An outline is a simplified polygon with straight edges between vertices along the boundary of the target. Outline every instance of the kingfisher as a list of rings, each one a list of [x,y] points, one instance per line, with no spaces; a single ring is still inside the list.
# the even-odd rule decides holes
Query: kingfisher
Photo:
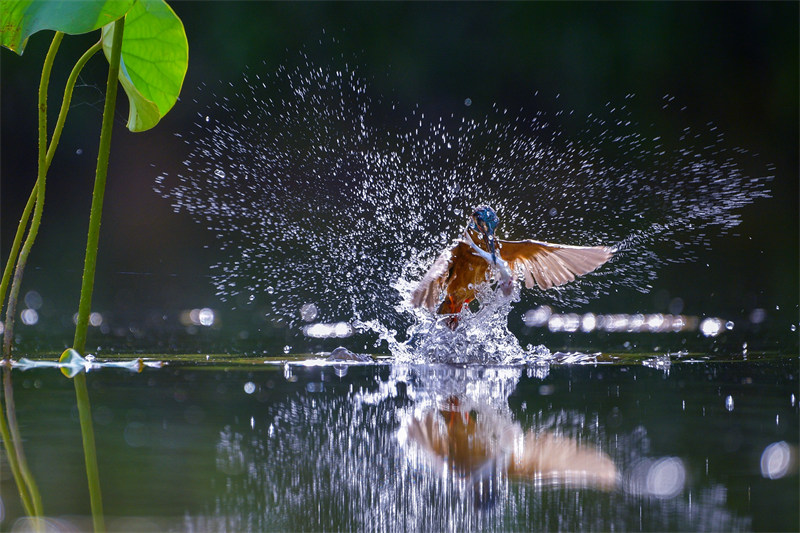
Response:
[[[440,315],[450,315],[446,323],[452,330],[458,326],[457,314],[475,298],[478,286],[484,282],[494,279],[499,289],[507,296],[511,294],[515,280],[519,277],[524,278],[525,288],[532,288],[536,285],[545,290],[571,282],[577,277],[593,271],[608,261],[614,254],[615,248],[604,246],[576,246],[556,244],[532,240],[508,241],[495,238],[495,232],[500,219],[490,206],[481,206],[474,210],[465,228],[461,239],[451,248],[446,250],[439,255],[412,293],[411,302],[414,307],[425,308]]]

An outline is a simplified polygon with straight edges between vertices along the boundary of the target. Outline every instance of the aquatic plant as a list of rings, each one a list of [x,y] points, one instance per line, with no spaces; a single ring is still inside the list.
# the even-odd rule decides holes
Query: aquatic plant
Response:
[[[6,369],[4,385],[8,423],[1,416],[0,429],[26,511],[33,516],[42,516],[41,502],[33,479],[26,465],[14,419],[12,389],[8,365],[11,355],[16,304],[28,256],[38,233],[44,206],[47,173],[60,139],[77,77],[88,60],[102,48],[109,62],[109,67],[87,241],[79,307],[73,347],[79,353],[84,351],[89,320],[103,204],[118,83],[122,83],[130,105],[128,129],[135,132],[152,129],[177,101],[188,64],[188,44],[181,21],[163,0],[110,0],[103,2],[73,2],[16,0],[3,3],[0,44],[21,55],[31,35],[42,30],[55,30],[55,34],[44,62],[39,89],[38,112],[38,169],[36,182],[21,217],[0,285],[0,302],[5,301],[6,292],[11,284],[6,308],[3,353]],[[65,34],[83,34],[99,29],[101,33],[100,40],[89,48],[75,65],[65,87],[60,112],[49,144],[47,132],[47,98],[50,75],[57,51]],[[85,376],[80,372],[74,380],[79,409],[95,530],[104,529],[92,425]]]

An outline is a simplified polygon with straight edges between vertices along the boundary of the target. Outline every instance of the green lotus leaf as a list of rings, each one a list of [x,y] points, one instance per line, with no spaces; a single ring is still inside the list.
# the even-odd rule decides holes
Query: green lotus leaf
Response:
[[[182,22],[164,0],[139,0],[126,14],[123,36],[119,79],[128,96],[130,107],[127,129],[135,132],[150,129],[171,109],[179,96],[188,66],[188,43]],[[110,59],[114,24],[107,24],[102,31],[103,47],[106,57]]]
[[[53,0],[1,0],[0,5],[0,44],[21,55],[26,45],[29,36],[41,30],[53,30],[75,35],[89,32],[100,28],[124,16],[137,0],[75,1]]]

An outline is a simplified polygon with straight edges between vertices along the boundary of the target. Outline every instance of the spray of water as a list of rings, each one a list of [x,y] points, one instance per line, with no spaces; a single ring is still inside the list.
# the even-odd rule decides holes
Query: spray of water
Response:
[[[443,331],[433,318],[409,309],[406,297],[434,259],[459,234],[471,209],[480,204],[492,205],[500,216],[499,238],[529,238],[579,245],[616,245],[619,253],[599,270],[559,289],[524,291],[522,298],[569,307],[621,288],[648,291],[660,265],[690,258],[693,251],[739,223],[738,209],[768,194],[769,168],[762,176],[748,177],[741,163],[753,157],[742,150],[725,148],[722,134],[711,124],[696,133],[690,126],[671,137],[637,123],[626,105],[634,96],[581,120],[568,110],[552,114],[494,107],[486,117],[435,116],[371,95],[368,83],[352,65],[318,66],[301,53],[295,66],[282,66],[272,72],[246,73],[240,83],[213,90],[213,103],[200,111],[193,130],[182,135],[188,151],[181,174],[157,176],[155,190],[216,234],[224,260],[212,268],[218,296],[232,305],[257,303],[296,328],[303,306],[313,302],[321,320],[348,320],[378,333],[397,356],[438,360],[442,353],[457,353],[472,361],[510,361],[525,355],[505,324],[509,308],[521,295],[504,299],[487,290],[480,298],[484,308],[477,314],[464,314],[455,335]],[[583,120],[578,134],[566,134],[560,124]],[[671,97],[664,97],[664,112],[680,112]],[[405,342],[398,341],[396,332],[410,325]]]

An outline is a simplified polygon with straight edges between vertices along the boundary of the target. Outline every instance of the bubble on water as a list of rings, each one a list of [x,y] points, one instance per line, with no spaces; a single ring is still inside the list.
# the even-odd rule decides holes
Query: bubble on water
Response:
[[[612,245],[616,256],[602,268],[555,291],[525,290],[522,299],[568,308],[622,287],[647,293],[661,266],[691,258],[694,251],[740,223],[739,209],[768,194],[769,175],[747,176],[753,156],[738,148],[728,148],[714,125],[698,131],[688,125],[673,132],[638,123],[624,101],[581,119],[572,112],[510,111],[497,104],[484,117],[433,116],[410,104],[393,102],[373,93],[356,66],[314,64],[303,51],[276,70],[246,71],[240,83],[223,84],[208,107],[199,111],[196,127],[182,138],[189,152],[178,176],[162,175],[154,186],[178,211],[185,210],[216,234],[224,261],[212,268],[212,279],[221,301],[243,294],[269,294],[268,311],[295,326],[302,324],[301,306],[314,300],[320,321],[331,323],[358,317],[379,322],[383,328],[401,330],[420,317],[409,310],[398,287],[413,285],[465,226],[465,213],[479,204],[493,205],[501,218],[498,236],[511,239],[531,238],[576,245]],[[668,101],[663,112],[683,124],[687,118]],[[569,321],[570,331],[584,323]]]

